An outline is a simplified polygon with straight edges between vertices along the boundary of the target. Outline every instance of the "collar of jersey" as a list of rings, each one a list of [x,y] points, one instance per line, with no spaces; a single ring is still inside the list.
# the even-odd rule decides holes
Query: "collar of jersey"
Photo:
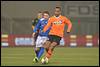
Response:
[[[55,18],[58,18],[62,15],[60,15],[57,17],[54,15]]]

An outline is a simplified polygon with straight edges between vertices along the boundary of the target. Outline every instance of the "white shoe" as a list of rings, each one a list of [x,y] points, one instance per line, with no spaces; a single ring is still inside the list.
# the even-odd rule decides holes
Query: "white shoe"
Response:
[[[33,60],[33,63],[37,63],[38,62],[38,58],[36,56]]]

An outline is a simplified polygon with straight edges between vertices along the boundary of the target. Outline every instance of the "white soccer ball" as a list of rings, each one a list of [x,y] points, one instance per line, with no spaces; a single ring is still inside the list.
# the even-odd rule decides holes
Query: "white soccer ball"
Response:
[[[42,64],[47,64],[48,62],[48,58],[44,58],[41,60]]]

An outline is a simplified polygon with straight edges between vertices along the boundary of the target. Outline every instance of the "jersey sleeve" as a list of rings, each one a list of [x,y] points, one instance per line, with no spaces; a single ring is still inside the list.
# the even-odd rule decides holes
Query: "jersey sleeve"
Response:
[[[43,32],[46,32],[50,27],[52,22],[51,19],[49,19],[47,25],[44,27]]]
[[[65,18],[65,22],[68,26],[67,32],[70,32],[72,27],[72,25],[71,21],[67,18]]]
[[[42,21],[39,20],[34,29],[33,32],[37,32],[37,31],[39,28],[41,24],[39,23]]]

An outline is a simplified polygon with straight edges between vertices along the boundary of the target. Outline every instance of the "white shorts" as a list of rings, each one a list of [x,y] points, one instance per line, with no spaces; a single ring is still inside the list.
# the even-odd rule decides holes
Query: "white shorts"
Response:
[[[48,37],[44,36],[38,36],[36,42],[36,47],[42,47],[44,43],[48,40]]]

